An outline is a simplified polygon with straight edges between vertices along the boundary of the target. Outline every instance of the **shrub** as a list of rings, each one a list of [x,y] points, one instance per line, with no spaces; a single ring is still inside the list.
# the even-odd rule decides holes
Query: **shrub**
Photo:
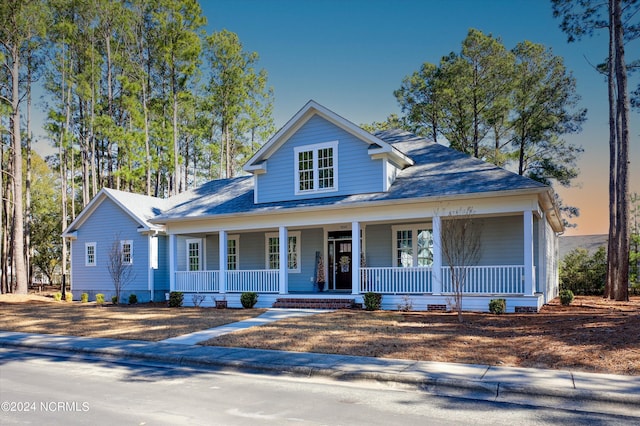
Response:
[[[561,290],[559,294],[561,304],[567,306],[571,304],[574,299],[574,293],[570,290],[564,289],[566,290]]]
[[[104,294],[100,293],[99,293],[97,294],[96,295],[96,304],[101,306],[102,305],[105,303],[105,298]]]
[[[118,297],[116,296],[112,296],[111,300],[112,304],[118,304]]]
[[[491,299],[489,303],[489,311],[492,313],[497,315],[505,313],[506,309],[506,300],[504,299]]]
[[[169,307],[181,307],[183,303],[184,297],[184,293],[175,291],[170,293],[169,300]]]
[[[381,306],[382,294],[373,292],[368,292],[363,295],[365,310],[370,311],[379,310]]]
[[[68,302],[72,302],[73,300],[73,294],[70,292],[66,292],[65,295],[65,300]]]
[[[57,301],[61,301],[62,299],[62,293],[60,292],[56,292],[54,295],[54,300]]]
[[[603,245],[591,256],[585,248],[578,248],[568,253],[561,261],[559,275],[561,290],[571,290],[574,294],[581,295],[602,295],[604,292],[604,288],[606,280],[606,251]]]
[[[89,297],[88,293],[82,293],[81,298],[81,302],[83,303],[87,303],[89,298]]]
[[[129,304],[137,304],[138,302],[136,294],[130,294],[128,300]]]
[[[244,308],[249,309],[254,307],[258,300],[258,294],[255,292],[243,292],[241,295],[240,300],[243,307]]]

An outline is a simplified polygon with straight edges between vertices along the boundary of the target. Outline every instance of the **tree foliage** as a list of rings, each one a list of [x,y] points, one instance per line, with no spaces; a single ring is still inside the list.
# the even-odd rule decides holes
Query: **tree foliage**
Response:
[[[596,252],[591,255],[586,249],[582,248],[575,249],[566,255],[561,261],[559,274],[560,286],[561,290],[570,290],[577,295],[603,295],[606,278],[606,251],[604,246],[600,246]]]
[[[424,63],[419,70],[404,79],[400,88],[394,92],[405,116],[400,119],[410,130],[436,140],[442,137],[453,148],[503,167],[510,168],[522,175],[547,184],[569,186],[578,173],[576,161],[583,149],[564,141],[561,136],[579,131],[587,111],[579,108],[575,80],[565,67],[562,59],[540,44],[524,41],[509,51],[499,39],[472,28],[463,42],[460,53],[452,53],[442,58],[439,65]],[[578,213],[576,208],[567,207],[563,213],[569,218]]]
[[[7,136],[13,146],[22,146],[28,126],[22,116],[29,83],[39,77],[43,87],[47,137],[58,153],[50,163],[56,175],[58,195],[60,221],[57,230],[50,229],[50,235],[58,235],[103,187],[107,187],[162,197],[184,191],[205,180],[233,176],[249,153],[273,132],[272,109],[273,91],[268,85],[266,71],[258,68],[258,53],[244,51],[237,35],[228,31],[207,35],[204,31],[205,20],[198,0],[11,0],[0,2],[0,17],[3,23],[0,29],[0,127],[3,139]],[[66,272],[68,249],[60,240],[54,249],[36,230],[20,231],[24,223],[27,228],[27,207],[22,205],[22,186],[11,183],[12,176],[23,176],[21,150],[8,150],[2,142],[2,199],[11,199],[2,207],[2,291],[9,291],[7,270],[21,272],[16,282],[26,289],[22,257],[12,253],[25,253],[25,258],[60,252],[62,272]],[[221,137],[222,117],[227,124],[224,131],[226,139]],[[21,236],[31,234],[31,241]]]

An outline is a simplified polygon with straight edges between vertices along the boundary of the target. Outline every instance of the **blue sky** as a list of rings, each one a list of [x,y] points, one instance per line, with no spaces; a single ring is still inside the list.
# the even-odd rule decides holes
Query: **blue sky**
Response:
[[[559,20],[553,18],[550,0],[459,0],[438,1],[400,0],[388,1],[378,0],[218,0],[201,2],[208,20],[207,31],[218,31],[224,28],[237,33],[246,50],[259,52],[260,66],[268,70],[270,83],[275,91],[274,118],[278,128],[311,98],[357,124],[383,120],[391,113],[401,113],[392,92],[399,87],[403,77],[418,69],[423,62],[437,63],[441,57],[452,51],[459,52],[462,41],[471,27],[502,39],[507,48],[513,48],[519,41],[529,40],[552,48],[554,54],[564,57],[566,66],[576,76],[578,92],[582,98],[581,106],[588,109],[588,119],[580,134],[565,137],[571,142],[581,145],[585,150],[579,163],[581,171],[576,188],[558,190],[566,203],[578,206],[581,212],[577,228],[568,230],[567,234],[606,233],[608,228],[608,128],[606,83],[589,65],[600,63],[606,54],[607,38],[605,33],[569,45],[559,27]],[[631,155],[632,164],[640,158],[638,112],[632,112]],[[640,193],[640,173],[632,167],[631,190]],[[627,51],[639,48],[637,43]]]

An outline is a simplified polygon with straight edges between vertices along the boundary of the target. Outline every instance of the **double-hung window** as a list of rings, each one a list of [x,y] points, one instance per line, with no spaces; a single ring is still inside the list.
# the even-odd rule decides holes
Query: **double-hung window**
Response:
[[[125,264],[132,264],[133,262],[133,258],[132,254],[133,248],[133,241],[131,240],[122,240],[120,245],[121,249],[121,255],[122,263]]]
[[[432,266],[433,260],[433,234],[431,225],[410,225],[396,226],[392,227],[393,237],[394,262],[397,267],[411,267],[415,266],[426,267]]]
[[[288,232],[288,247],[287,252],[288,272],[300,272],[300,265],[299,261],[300,257],[300,231]],[[279,269],[280,265],[279,250],[280,247],[279,234],[275,233],[267,233],[265,240],[266,246],[265,250],[266,254],[266,269]]]
[[[299,194],[336,191],[338,189],[337,180],[337,150],[338,142],[334,141],[325,143],[298,147],[294,149],[295,157],[295,193]]]
[[[89,243],[85,243],[85,266],[96,266],[97,263],[96,250],[97,247],[96,242],[87,242]]]

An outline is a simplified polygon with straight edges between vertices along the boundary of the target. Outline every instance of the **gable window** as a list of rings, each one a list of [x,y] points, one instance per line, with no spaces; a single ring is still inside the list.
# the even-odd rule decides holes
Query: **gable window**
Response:
[[[132,240],[124,240],[122,241],[121,242],[121,255],[122,263],[125,264],[133,264],[132,249],[133,244]]]
[[[287,252],[288,270],[290,272],[300,272],[300,266],[299,262],[300,256],[300,232],[288,232],[288,248]],[[279,258],[279,251],[280,243],[278,233],[268,233],[265,238],[266,248],[266,269],[279,269],[280,265]]]
[[[227,270],[238,270],[239,258],[239,236],[235,235],[237,236],[232,236],[228,237],[227,246]]]
[[[187,259],[187,271],[201,271],[201,239],[186,239]]]
[[[96,258],[96,243],[94,242],[88,242],[90,243],[85,243],[85,266],[96,266],[97,263]]]
[[[396,226],[392,227],[393,237],[394,262],[397,267],[411,267],[415,266],[424,267],[428,267],[432,266],[433,260],[433,235],[431,225],[426,225],[418,225]]]
[[[295,171],[295,190],[296,194],[315,192],[333,191],[337,190],[337,174],[336,170],[337,160],[337,141],[326,143],[299,147],[294,149],[296,170]]]

